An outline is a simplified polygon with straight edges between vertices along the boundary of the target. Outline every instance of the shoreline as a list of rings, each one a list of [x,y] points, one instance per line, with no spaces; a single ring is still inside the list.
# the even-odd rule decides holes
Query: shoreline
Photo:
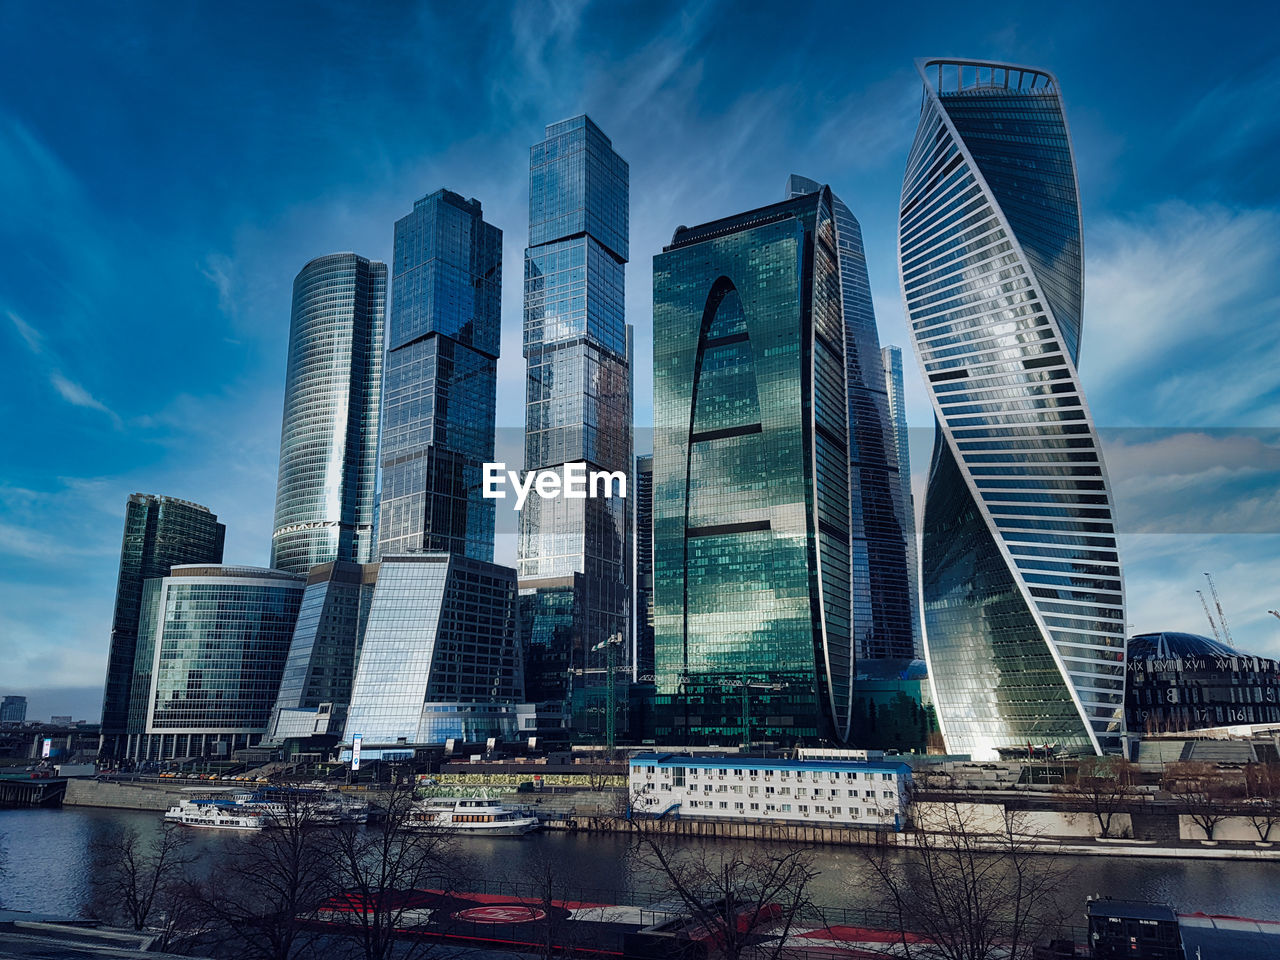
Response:
[[[661,821],[663,831],[688,838],[811,844],[836,847],[890,847],[907,851],[913,847],[907,834],[808,824],[701,819],[686,817]],[[1269,861],[1280,862],[1280,842],[1263,847],[1254,842],[1223,841],[1217,842],[1192,841],[1175,845],[1123,839],[1046,836],[1032,848],[1043,855],[1089,856],[1112,856],[1139,859],[1171,859]],[[130,784],[85,780],[70,780],[63,806],[72,807],[118,809],[161,813],[187,795],[166,785]],[[628,833],[631,828],[606,811],[610,804],[600,792],[589,791],[579,797],[561,796],[542,813],[543,829],[549,832]],[[578,814],[577,806],[588,808]]]

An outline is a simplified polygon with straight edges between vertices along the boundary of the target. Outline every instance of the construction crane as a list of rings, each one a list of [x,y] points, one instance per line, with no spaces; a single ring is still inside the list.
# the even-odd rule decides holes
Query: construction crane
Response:
[[[1219,621],[1221,625],[1223,635],[1222,640],[1230,646],[1234,645],[1226,618],[1219,597],[1214,580],[1209,572],[1205,572],[1204,575],[1208,581],[1215,603]]]
[[[1215,639],[1222,643],[1222,637],[1209,609],[1206,598],[1200,589],[1195,591],[1201,602]]]

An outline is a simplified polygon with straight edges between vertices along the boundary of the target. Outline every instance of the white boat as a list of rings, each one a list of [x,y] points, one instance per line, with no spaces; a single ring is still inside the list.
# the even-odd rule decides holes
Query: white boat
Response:
[[[444,798],[428,800],[419,805],[412,817],[413,822],[425,828],[429,827],[455,831],[459,834],[493,836],[519,836],[535,830],[541,825],[538,817],[505,806],[499,802],[483,796],[479,798]]]
[[[239,808],[236,804],[184,800],[171,808],[163,815],[166,821],[197,828],[229,830],[246,830],[255,831],[263,829],[265,823],[263,815]]]

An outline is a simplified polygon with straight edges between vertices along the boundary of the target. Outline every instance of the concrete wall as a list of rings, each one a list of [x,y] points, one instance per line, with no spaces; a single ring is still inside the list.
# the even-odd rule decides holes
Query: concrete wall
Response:
[[[184,795],[182,791],[151,785],[142,785],[74,779],[68,781],[63,805],[104,807],[140,810],[165,811],[180,801]]]
[[[1259,834],[1248,817],[1229,817],[1218,823],[1214,828],[1214,842],[1255,843],[1259,841]],[[1179,829],[1182,840],[1201,841],[1206,839],[1205,833],[1191,816],[1184,814],[1179,816]],[[1280,846],[1280,824],[1272,827],[1269,837],[1271,843]]]

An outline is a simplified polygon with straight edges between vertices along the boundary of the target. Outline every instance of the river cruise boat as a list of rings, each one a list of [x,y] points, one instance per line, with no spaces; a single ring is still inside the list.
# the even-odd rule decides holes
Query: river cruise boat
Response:
[[[170,808],[164,815],[164,821],[178,823],[187,827],[221,830],[256,831],[263,829],[265,822],[264,816],[256,812],[231,803],[184,800]]]
[[[440,798],[423,801],[414,812],[412,821],[424,828],[440,828],[466,835],[507,836],[519,836],[538,829],[540,822],[537,817],[526,812],[506,807],[498,801],[485,797],[456,799]]]

